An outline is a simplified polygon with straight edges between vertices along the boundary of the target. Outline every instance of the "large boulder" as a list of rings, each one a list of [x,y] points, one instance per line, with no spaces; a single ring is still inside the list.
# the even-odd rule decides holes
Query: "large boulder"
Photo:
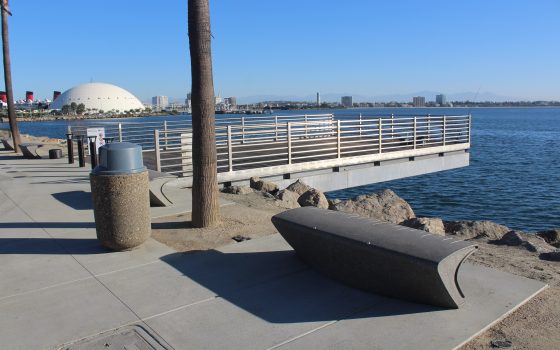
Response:
[[[560,228],[556,228],[550,230],[540,231],[536,233],[537,236],[542,238],[549,244],[557,248],[560,248]]]
[[[222,189],[222,192],[226,193],[243,195],[256,192],[255,191],[255,190],[247,186],[227,186]]]
[[[486,237],[490,239],[497,240],[501,239],[505,234],[511,231],[508,227],[489,221],[444,221],[445,231],[447,234],[459,236],[463,239],[482,238]]]
[[[329,205],[329,209],[331,210],[335,210],[336,205],[342,202],[340,199],[336,198],[334,199],[328,199]]]
[[[512,246],[519,246],[523,245],[525,241],[522,236],[520,232],[516,231],[511,231],[507,233],[500,239],[494,241],[490,241],[490,243],[505,245]]]
[[[285,188],[288,190],[296,193],[300,196],[312,188],[299,179],[297,181],[291,184],[287,187]]]
[[[275,183],[263,180],[261,178],[257,177],[251,177],[250,180],[250,187],[258,191],[265,192],[273,194],[276,194],[278,191],[278,187]]]
[[[530,251],[533,251],[539,253],[547,253],[556,250],[556,248],[548,243],[547,244],[546,240],[534,234],[522,233],[522,235],[526,243],[524,244],[531,247]]]
[[[329,209],[329,203],[325,196],[323,192],[312,188],[304,193],[298,198],[298,202],[301,207],[309,206],[313,206],[324,209]]]
[[[504,235],[501,239],[497,240],[490,240],[489,243],[499,245],[505,245],[519,247],[525,249],[530,252],[537,253],[546,253],[550,252],[555,248],[548,244],[541,238],[532,234],[528,234],[523,232],[517,231],[510,231]]]
[[[392,190],[387,189],[377,193],[358,196],[353,199],[336,202],[331,202],[331,209],[333,210],[356,214],[398,224],[410,219],[415,218],[415,214],[410,206],[406,201],[395,194]]]
[[[421,230],[431,233],[439,235],[445,236],[445,228],[442,219],[436,218],[421,217],[419,218],[414,218],[406,220],[401,223],[402,225]]]
[[[539,256],[539,258],[543,260],[554,261],[560,261],[560,249],[558,249],[548,252],[541,253]]]
[[[277,200],[276,204],[281,207],[289,209],[297,208],[300,207],[298,200],[300,196],[298,193],[288,190],[289,189],[285,189],[278,192],[277,197],[276,195]]]

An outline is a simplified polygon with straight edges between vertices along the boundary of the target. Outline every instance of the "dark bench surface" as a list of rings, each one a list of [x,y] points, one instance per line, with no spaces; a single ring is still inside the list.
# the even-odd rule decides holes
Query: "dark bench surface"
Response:
[[[14,150],[12,141],[11,139],[3,138],[1,140],[3,144],[5,149],[8,150]]]
[[[476,246],[471,243],[373,219],[336,211],[318,209],[311,206],[287,211],[273,216],[272,221],[280,233],[303,260],[320,271],[353,286],[380,294],[443,307],[458,308],[463,302],[463,296],[457,281],[458,269],[463,260],[475,250]]]
[[[24,157],[28,159],[40,159],[41,157],[37,152],[37,148],[39,148],[43,146],[42,144],[36,143],[21,143],[20,145],[19,143],[20,149]]]

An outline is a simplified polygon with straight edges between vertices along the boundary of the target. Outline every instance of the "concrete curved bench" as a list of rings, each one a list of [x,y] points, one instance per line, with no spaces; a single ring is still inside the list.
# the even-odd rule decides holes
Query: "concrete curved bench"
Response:
[[[299,257],[317,270],[354,287],[391,297],[448,308],[458,308],[464,303],[464,296],[458,284],[457,273],[461,264],[477,247],[470,243],[427,233],[427,232],[341,212],[308,207],[290,210],[276,215],[271,220],[284,238],[294,249]]]
[[[5,150],[13,151],[14,149],[13,145],[12,140],[3,138],[2,140],[1,140]]]
[[[149,180],[150,206],[161,207],[170,206],[174,204],[169,197],[164,194],[163,190],[163,186],[167,183],[177,178],[176,176],[148,169]]]
[[[24,157],[28,159],[38,159],[43,158],[37,153],[37,149],[43,146],[42,144],[32,143],[21,143],[23,144],[19,144],[20,149]]]

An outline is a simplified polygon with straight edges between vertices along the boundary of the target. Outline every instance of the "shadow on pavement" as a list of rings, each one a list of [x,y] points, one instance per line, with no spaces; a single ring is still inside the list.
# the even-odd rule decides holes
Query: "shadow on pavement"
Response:
[[[111,251],[101,245],[97,239],[83,239],[61,238],[0,238],[0,255],[11,254],[23,255],[26,254],[49,255],[86,255],[112,253]]]
[[[400,301],[365,292],[349,287],[311,270],[298,259],[293,251],[284,251],[245,253],[225,253],[213,250],[190,254],[173,254],[160,258],[190,279],[211,290],[219,297],[259,318],[272,323],[291,323],[340,320],[346,319],[378,317],[429,312],[443,310],[436,307]]]
[[[40,229],[45,228],[45,229],[54,228],[95,228],[95,222],[0,222],[0,229],[11,228],[17,229],[26,228]]]
[[[85,183],[89,183],[89,177],[82,177],[80,178],[72,178],[68,179],[68,178],[60,180],[41,181],[35,182],[31,182],[31,184],[66,184]]]
[[[185,221],[179,220],[181,221],[160,222],[154,223],[153,221],[151,224],[152,229],[189,229],[196,228],[192,225],[192,221]]]
[[[53,193],[52,195],[55,199],[64,204],[76,210],[88,210],[93,209],[92,199],[91,192],[81,191],[70,191],[66,192]]]

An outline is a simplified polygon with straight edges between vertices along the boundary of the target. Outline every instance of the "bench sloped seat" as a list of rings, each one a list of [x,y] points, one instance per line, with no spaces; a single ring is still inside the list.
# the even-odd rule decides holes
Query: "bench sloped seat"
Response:
[[[150,205],[154,207],[164,207],[173,205],[173,202],[167,197],[163,191],[163,186],[167,183],[177,178],[177,176],[172,175],[155,171],[148,168],[149,179],[149,183]]]
[[[42,157],[37,153],[37,149],[43,146],[42,144],[32,143],[21,143],[23,144],[19,144],[20,151],[21,151],[25,159],[41,159]]]
[[[11,151],[15,150],[14,149],[13,145],[12,140],[5,138],[1,139],[1,140],[4,147],[4,150]]]
[[[311,207],[304,207],[286,211],[272,217],[273,224],[288,243],[292,246],[299,257],[317,270],[344,283],[357,288],[391,297],[448,308],[459,308],[464,302],[464,296],[458,284],[457,275],[460,265],[477,247],[472,243],[432,234],[426,232],[357,215]]]

